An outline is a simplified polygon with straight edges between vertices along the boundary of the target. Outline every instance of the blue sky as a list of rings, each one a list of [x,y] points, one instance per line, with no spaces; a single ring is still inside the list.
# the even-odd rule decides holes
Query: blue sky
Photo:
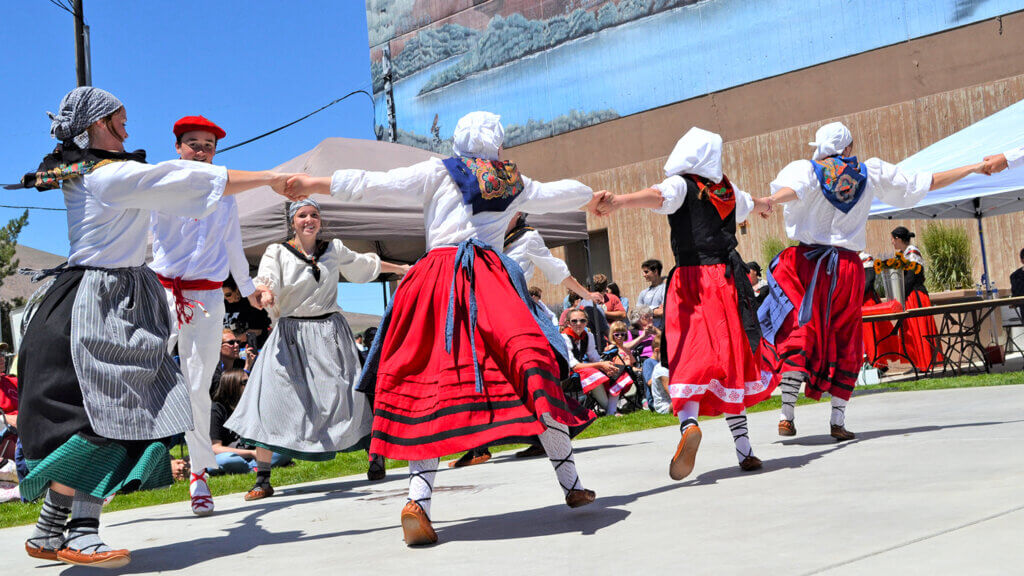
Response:
[[[128,149],[144,148],[153,162],[175,158],[171,125],[182,115],[203,114],[228,131],[220,147],[226,147],[296,119],[353,90],[370,88],[369,56],[364,2],[360,0],[305,0],[301,2],[157,0],[136,1],[84,0],[86,21],[91,27],[92,84],[115,93],[125,104],[128,114]],[[0,182],[13,183],[54,147],[45,111],[57,109],[61,96],[76,86],[73,17],[45,0],[0,2],[0,44],[6,53],[0,60],[0,109],[3,115],[4,146],[0,159]],[[373,138],[373,114],[369,99],[358,94],[293,127],[217,157],[216,162],[237,169],[269,169],[303,153],[327,137]],[[63,255],[69,253],[65,213],[33,210],[19,241],[28,246]],[[342,306],[351,311],[381,313],[383,307],[380,285],[346,285],[342,287]],[[61,193],[30,191],[1,191],[0,204],[63,208]],[[0,224],[21,214],[21,210],[0,207]]]

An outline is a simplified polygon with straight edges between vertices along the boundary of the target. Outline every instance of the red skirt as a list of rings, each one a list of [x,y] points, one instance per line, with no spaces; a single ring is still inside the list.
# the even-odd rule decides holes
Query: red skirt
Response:
[[[567,404],[559,381],[559,368],[553,349],[514,287],[498,256],[492,251],[476,249],[474,289],[478,309],[476,334],[470,335],[469,316],[470,283],[461,271],[455,281],[454,335],[450,354],[445,347],[445,324],[457,249],[444,247],[431,251],[408,272],[395,293],[390,323],[383,340],[374,397],[374,417],[370,452],[390,459],[417,460],[438,457],[486,445],[531,437],[545,431],[540,416],[544,414],[571,428],[584,425],[595,417],[591,411]],[[483,392],[476,392],[473,356],[470,338],[474,338],[483,382]]]
[[[892,323],[887,321],[875,322],[866,321],[867,314],[863,314],[864,318],[862,325],[865,358],[867,362],[871,362],[875,368],[886,368],[889,361],[899,360],[899,338],[894,335],[894,328]],[[862,313],[875,306],[881,307],[880,303],[873,299],[868,298],[864,300]],[[899,307],[898,302],[894,302],[898,309],[890,310],[895,313],[903,310]]]
[[[944,359],[940,351],[935,349],[935,341],[934,337],[937,333],[937,327],[933,316],[924,316],[913,318],[909,318],[904,321],[901,331],[907,355],[917,370],[924,371],[930,368],[933,364],[933,355],[935,364],[941,364]],[[930,298],[926,293],[915,290],[906,297],[905,310],[931,306]]]
[[[788,248],[779,254],[777,263],[771,274],[795,308],[789,313],[776,333],[774,345],[762,339],[762,364],[773,372],[773,381],[777,384],[784,372],[798,372],[806,375],[805,396],[817,400],[826,392],[837,398],[848,400],[853,392],[863,359],[862,309],[864,281],[864,268],[856,252],[840,249],[838,263],[833,273],[837,275],[835,288],[830,303],[829,296],[831,279],[826,270],[826,264],[822,262],[814,294],[805,293],[814,273],[816,263],[803,255],[814,248],[802,245]],[[814,298],[811,320],[803,326],[798,325],[798,312],[805,297]]]
[[[678,413],[687,401],[699,401],[701,415],[736,414],[768,397],[772,393],[771,378],[763,378],[742,323],[734,279],[726,276],[726,265],[679,266],[672,271],[666,291],[664,335],[669,367],[669,391],[674,412]]]
[[[633,383],[633,379],[627,371],[623,371],[614,382],[602,372],[595,368],[588,367],[574,369],[580,376],[583,393],[588,393],[598,387],[603,385],[608,394],[620,396],[629,390]]]

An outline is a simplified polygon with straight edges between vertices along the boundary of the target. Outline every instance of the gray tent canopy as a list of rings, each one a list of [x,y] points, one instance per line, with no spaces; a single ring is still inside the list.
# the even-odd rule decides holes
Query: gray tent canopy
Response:
[[[378,204],[357,204],[341,202],[326,196],[316,196],[321,208],[323,230],[321,235],[326,238],[341,238],[350,249],[361,252],[374,252],[386,260],[401,263],[412,263],[425,253],[424,215],[421,208],[392,207],[384,199]],[[337,169],[356,168],[375,171],[383,171],[422,162],[437,155],[427,151],[407,146],[379,141],[339,138],[328,138],[311,150],[275,168],[278,172],[302,172],[315,176],[329,176]],[[250,264],[256,267],[265,249],[269,244],[287,239],[286,199],[276,194],[267,186],[241,194],[238,204],[243,245]],[[541,233],[550,248],[588,239],[585,215],[582,211],[573,213],[530,216],[530,224]]]

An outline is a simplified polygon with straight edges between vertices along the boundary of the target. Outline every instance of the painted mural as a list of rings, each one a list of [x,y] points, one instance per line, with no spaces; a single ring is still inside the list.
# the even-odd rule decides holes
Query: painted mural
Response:
[[[447,153],[455,122],[466,112],[482,108],[501,114],[506,127],[506,146],[513,146],[710,93],[1024,9],[1023,0],[366,0],[372,74],[379,134],[386,122],[382,57],[385,46],[390,52],[399,142]]]

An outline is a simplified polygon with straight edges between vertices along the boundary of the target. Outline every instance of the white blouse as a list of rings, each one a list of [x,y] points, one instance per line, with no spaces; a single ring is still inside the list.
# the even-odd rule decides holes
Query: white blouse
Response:
[[[676,212],[682,205],[687,195],[687,185],[684,178],[679,175],[674,175],[653,186],[661,193],[663,200],[662,207],[652,210],[658,214],[670,215]],[[745,221],[753,210],[754,204],[751,195],[733,186],[736,202],[736,223],[741,223]]]
[[[364,283],[374,280],[380,273],[381,262],[379,256],[373,253],[361,254],[348,249],[339,239],[333,239],[326,250],[316,262],[320,272],[319,282],[314,276],[308,264],[279,243],[269,245],[261,259],[255,284],[271,289],[275,298],[275,305],[266,310],[275,323],[279,317],[312,317],[340,311],[337,301],[339,274],[343,274],[347,282]]]
[[[787,235],[792,239],[802,243],[835,246],[860,252],[866,248],[865,234],[867,221],[873,199],[877,197],[881,201],[895,207],[910,207],[920,202],[931,188],[932,174],[928,172],[906,173],[894,165],[872,157],[864,162],[867,169],[867,180],[866,187],[860,199],[848,213],[844,213],[833,206],[823,194],[811,162],[807,160],[794,161],[785,167],[771,184],[772,194],[783,188],[791,188],[797,193],[798,199],[784,204],[784,213]]]
[[[152,165],[131,161],[116,162],[102,166],[81,178],[66,180],[63,184],[70,244],[69,266],[86,266],[104,268],[138,267],[144,265],[151,211],[189,218],[202,218],[212,213],[219,203],[228,180],[226,168],[191,161],[173,160]]]
[[[573,180],[561,180],[543,184],[523,176],[524,189],[503,212],[483,212],[473,215],[471,207],[464,204],[460,190],[450,176],[441,159],[433,158],[421,163],[384,172],[372,172],[360,170],[338,170],[332,176],[331,195],[344,202],[386,203],[397,206],[423,207],[424,212],[427,249],[458,244],[467,239],[475,238],[500,250],[506,230],[516,212],[539,214],[575,211],[590,201],[593,193],[588,186]]]
[[[237,207],[234,197],[223,197],[211,215],[199,220],[153,212],[151,221],[153,236],[153,261],[149,264],[153,270],[164,277],[191,280],[224,281],[230,272],[243,298],[254,292],[255,288],[249,274],[249,266],[243,250]]]
[[[558,285],[571,275],[565,262],[558,258],[554,257],[544,243],[542,236],[535,229],[525,233],[512,244],[506,248],[505,254],[522,268],[527,282],[531,279],[536,269],[540,270],[551,284]]]
[[[1023,146],[1007,151],[1004,154],[1007,160],[1009,168],[1016,168],[1024,165],[1024,146]]]

